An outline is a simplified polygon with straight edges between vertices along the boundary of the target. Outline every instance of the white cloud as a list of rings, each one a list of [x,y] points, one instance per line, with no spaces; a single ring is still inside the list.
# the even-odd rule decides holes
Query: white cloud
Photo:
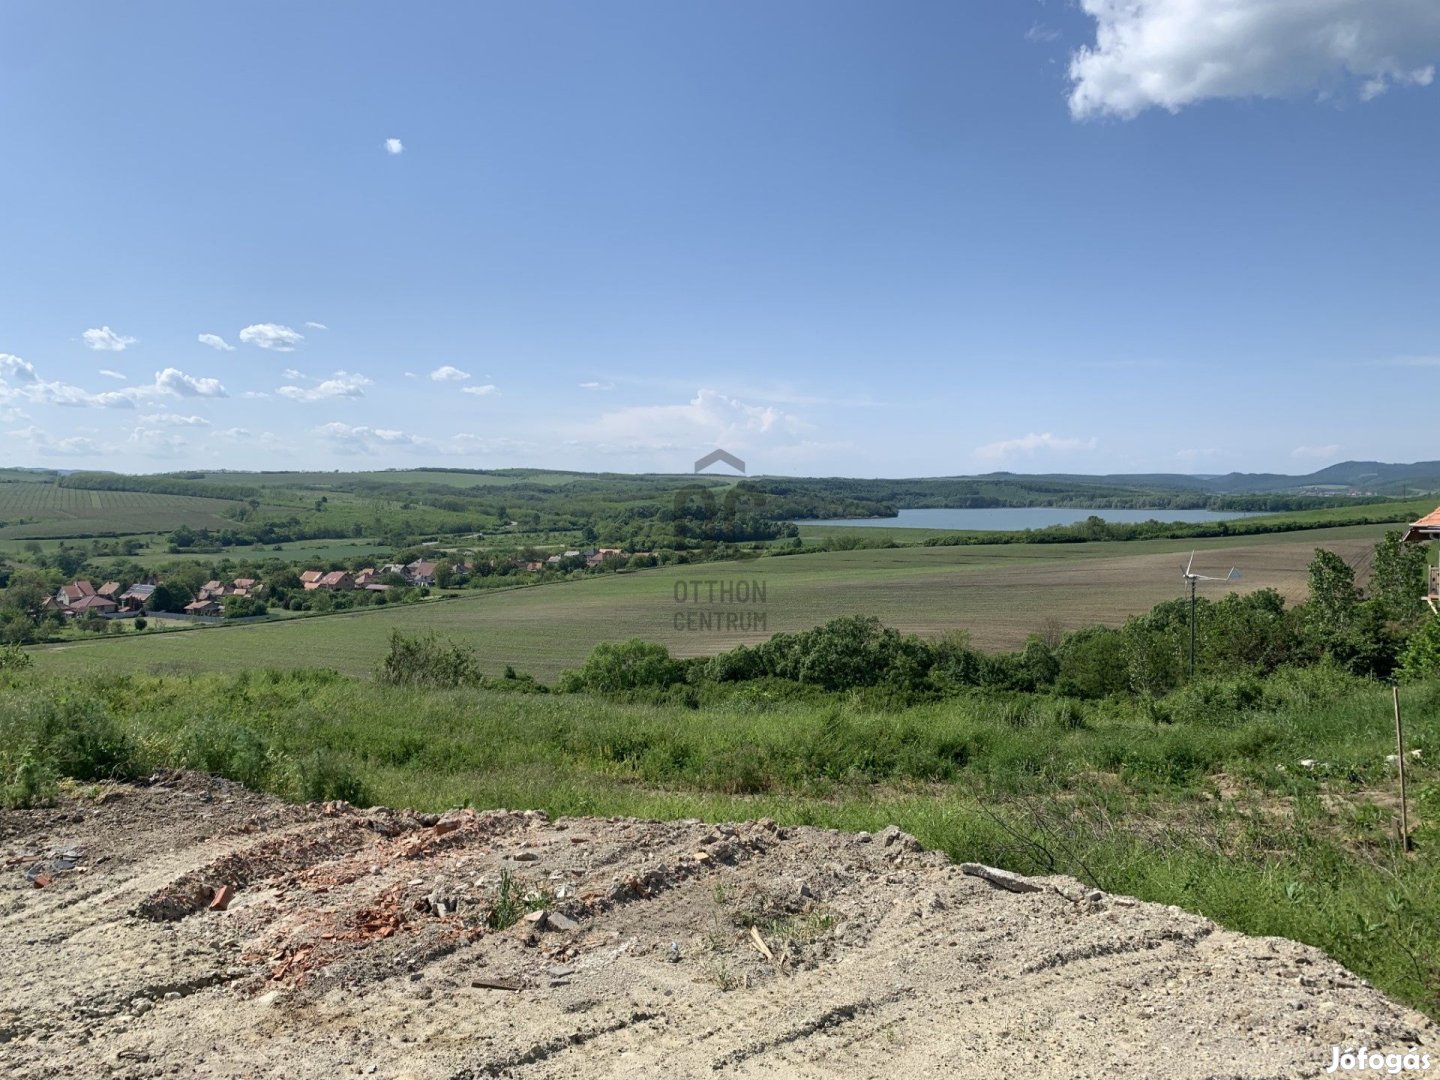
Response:
[[[328,330],[328,325],[319,322],[307,321],[303,324],[307,328],[323,331]]]
[[[187,427],[210,426],[210,420],[199,416],[185,416],[167,413],[144,414],[137,419],[141,425]]]
[[[407,371],[403,373],[404,377],[413,379],[419,377],[413,372]]]
[[[1025,39],[1032,42],[1044,44],[1053,42],[1060,37],[1060,30],[1040,22],[1034,22],[1025,34]]]
[[[614,388],[614,383],[604,383],[596,381],[578,383],[578,387],[593,391],[608,391]]]
[[[207,346],[220,351],[234,351],[235,347],[226,342],[223,337],[210,333],[202,333],[197,335],[197,341]]]
[[[98,351],[110,351],[119,352],[136,343],[138,339],[117,334],[107,326],[97,329],[88,329],[82,333],[82,338],[88,348]]]
[[[363,396],[363,388],[371,384],[371,380],[363,375],[338,371],[329,378],[309,387],[294,385],[281,386],[275,391],[278,395],[297,401],[310,402],[338,398],[357,398]]]
[[[190,444],[182,435],[156,427],[141,427],[133,430],[126,439],[133,449],[148,456],[159,457],[172,457],[190,451]]]
[[[1017,438],[989,443],[976,448],[973,454],[980,458],[990,460],[1001,459],[1019,455],[1032,455],[1040,451],[1051,451],[1066,452],[1095,449],[1098,440],[1093,437],[1087,439],[1058,437],[1050,433],[1030,433]]]
[[[293,382],[310,380],[311,376],[297,369],[291,368],[287,368],[282,373],[282,377]]]
[[[398,138],[386,138],[384,145],[388,154],[395,155],[403,154],[404,148],[402,141]]]
[[[365,426],[354,426],[332,421],[317,428],[315,432],[343,451],[349,453],[375,453],[387,448],[429,448],[434,445],[431,440],[394,429],[378,429]]]
[[[1069,107],[1076,119],[1108,115],[1129,118],[1155,105],[1173,111],[1205,99],[1292,96],[1327,92],[1358,79],[1361,99],[1371,100],[1393,85],[1429,86],[1440,51],[1440,5],[1431,0],[1079,0],[1082,10],[1097,21],[1096,44],[1076,51],[1071,58]]]
[[[32,383],[38,380],[33,365],[19,357],[11,354],[0,353],[0,381],[12,383]]]
[[[239,339],[243,343],[256,345],[261,348],[290,353],[305,337],[293,328],[279,324],[265,323],[247,326],[239,332]]]
[[[269,393],[258,391],[244,391],[239,396],[243,399],[267,399],[271,396]]]
[[[595,449],[610,451],[664,450],[672,451],[722,447],[738,454],[754,445],[771,447],[785,442],[809,426],[797,416],[783,412],[772,405],[753,405],[711,389],[702,388],[686,404],[631,406],[604,413],[587,433],[596,444]]]
[[[111,369],[98,369],[98,374],[105,377],[120,381],[127,381],[127,375]]]
[[[23,439],[36,452],[44,456],[96,456],[102,453],[102,448],[91,439],[80,436],[76,436],[56,440],[40,428],[33,426],[8,432],[9,437]]]
[[[468,373],[450,365],[444,365],[430,372],[430,379],[437,381],[464,381],[473,377]]]
[[[499,395],[498,387],[494,384],[485,384],[481,385],[463,387],[461,392],[477,396],[482,396]]]
[[[1292,456],[1301,459],[1333,459],[1337,457],[1341,448],[1338,443],[1318,446],[1298,446],[1292,452]]]
[[[155,375],[155,385],[159,390],[183,397],[227,397],[228,393],[218,379],[193,377],[175,368],[167,368]]]
[[[127,387],[117,390],[94,393],[72,384],[40,379],[30,363],[8,354],[0,354],[0,405],[9,405],[21,401],[35,404],[71,407],[133,408],[138,401],[167,396],[192,397],[228,397],[222,384],[217,379],[192,377],[173,367],[156,373],[153,384]]]

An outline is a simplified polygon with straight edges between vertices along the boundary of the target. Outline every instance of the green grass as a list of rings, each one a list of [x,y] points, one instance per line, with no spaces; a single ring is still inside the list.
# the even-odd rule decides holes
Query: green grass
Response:
[[[119,491],[94,491],[59,487],[52,483],[22,482],[0,482],[0,540],[21,540],[80,536],[106,533],[125,534],[153,532],[158,528],[172,529],[181,525],[222,529],[234,523],[220,515],[238,504],[228,500]]]
[[[1138,705],[1120,701],[1086,704],[1078,727],[1050,698],[972,695],[904,711],[875,711],[848,697],[780,705],[746,694],[700,710],[619,704],[589,697],[387,687],[316,673],[249,672],[234,676],[61,679],[34,671],[12,674],[0,700],[0,783],[11,801],[44,796],[57,773],[87,779],[166,766],[200,768],[297,799],[341,798],[438,811],[456,805],[542,809],[550,813],[731,820],[769,816],[780,822],[874,831],[893,823],[951,855],[1030,872],[1068,872],[1110,891],[1188,907],[1244,932],[1288,936],[1317,945],[1393,996],[1440,1016],[1440,774],[1440,683],[1404,690],[1411,745],[1423,752],[1410,773],[1417,854],[1400,856],[1391,827],[1395,782],[1385,758],[1393,737],[1388,690],[1326,670],[1275,675],[1253,707],[1216,715],[1176,700],[1175,723],[1155,725]]]
[[[507,664],[547,681],[582,662],[596,643],[637,637],[664,643],[677,655],[708,655],[782,631],[800,631],[841,615],[868,613],[901,630],[929,634],[964,628],[981,648],[1017,649],[1029,634],[1100,623],[1115,624],[1181,593],[1180,573],[1193,542],[1147,541],[1061,545],[1010,545],[841,551],[649,570],[497,592],[460,593],[459,598],[417,607],[387,608],[274,624],[205,629],[190,633],[36,647],[36,662],[49,671],[82,671],[101,663],[110,671],[231,672],[257,667],[325,666],[353,676],[371,673],[384,654],[392,628],[411,633],[432,630],[473,647],[492,676]],[[1296,601],[1303,597],[1313,547],[1324,544],[1357,561],[1366,558],[1384,526],[1195,542],[1198,570],[1221,575],[1235,564],[1245,573],[1240,588],[1276,587]],[[675,603],[675,590],[686,582],[759,582],[765,586],[765,603],[748,609],[765,614],[763,628],[709,632],[675,627],[689,606]]]

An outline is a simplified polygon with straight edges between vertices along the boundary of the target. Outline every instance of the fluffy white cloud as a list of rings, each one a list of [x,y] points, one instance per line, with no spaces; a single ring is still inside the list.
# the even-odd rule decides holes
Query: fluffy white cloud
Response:
[[[432,371],[429,377],[435,381],[464,381],[473,377],[468,373],[450,365],[444,365]]]
[[[120,372],[110,369],[98,369],[98,374],[105,377],[120,381],[127,381],[127,376]]]
[[[0,381],[16,384],[31,383],[38,380],[33,365],[19,357],[11,354],[0,353]]]
[[[1440,5],[1433,0],[1080,0],[1081,9],[1096,21],[1097,35],[1094,47],[1082,47],[1071,57],[1069,109],[1077,119],[1110,114],[1128,119],[1152,106],[1173,110],[1210,98],[1279,97],[1330,91],[1358,79],[1360,97],[1371,100],[1393,85],[1430,85],[1440,53]]]
[[[201,378],[193,377],[175,368],[167,368],[155,375],[155,387],[161,391],[183,397],[228,397],[228,392],[216,378]]]
[[[83,332],[82,338],[88,348],[99,351],[112,351],[119,352],[136,343],[138,339],[117,334],[106,325],[98,329],[92,328]]]
[[[482,396],[499,395],[498,387],[494,384],[485,384],[481,385],[463,387],[461,392],[477,396]]]
[[[1329,444],[1317,446],[1298,446],[1292,452],[1292,456],[1301,459],[1335,459],[1342,447],[1338,444]]]
[[[241,342],[255,345],[261,348],[290,353],[305,337],[293,328],[280,324],[264,323],[251,325],[242,329],[238,335]]]
[[[338,398],[357,398],[363,396],[363,388],[371,384],[371,380],[363,375],[338,370],[331,377],[312,386],[287,385],[277,388],[276,394],[296,401],[309,402]]]
[[[117,390],[94,393],[71,384],[41,379],[28,362],[7,354],[0,354],[0,405],[9,405],[21,401],[33,404],[79,407],[132,408],[139,401],[168,396],[191,397],[228,397],[225,387],[216,379],[193,377],[175,368],[167,368],[157,373],[152,384],[127,387]]]
[[[997,460],[1019,455],[1031,455],[1040,451],[1058,451],[1063,452],[1094,449],[1098,443],[1094,437],[1086,439],[1058,437],[1050,433],[1031,433],[1017,438],[998,441],[977,447],[974,452],[976,457],[987,460]]]
[[[226,342],[223,337],[210,333],[202,333],[197,335],[198,342],[219,351],[234,351],[235,347]]]
[[[384,145],[387,152],[392,155],[398,155],[404,152],[404,147],[402,141],[398,138],[387,138]]]
[[[395,429],[378,429],[365,426],[354,426],[332,421],[317,428],[316,433],[343,451],[349,453],[375,453],[387,448],[428,448],[434,445],[430,440]]]

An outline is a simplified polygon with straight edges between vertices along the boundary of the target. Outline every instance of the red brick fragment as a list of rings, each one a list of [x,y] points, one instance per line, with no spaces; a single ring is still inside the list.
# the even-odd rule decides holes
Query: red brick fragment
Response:
[[[225,884],[215,890],[214,897],[208,908],[213,911],[225,911],[234,895],[234,890],[231,885]]]

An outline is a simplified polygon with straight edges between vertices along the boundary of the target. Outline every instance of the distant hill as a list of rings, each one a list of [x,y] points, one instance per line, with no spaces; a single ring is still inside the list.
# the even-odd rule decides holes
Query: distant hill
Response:
[[[990,473],[975,479],[1004,481],[1048,481],[1080,486],[1097,485],[1186,490],[1217,494],[1285,493],[1290,494],[1415,495],[1440,491],[1440,460],[1402,464],[1367,461],[1346,461],[1303,475],[1234,472],[1222,475],[1201,476],[1184,474],[1117,474],[1103,475]]]

